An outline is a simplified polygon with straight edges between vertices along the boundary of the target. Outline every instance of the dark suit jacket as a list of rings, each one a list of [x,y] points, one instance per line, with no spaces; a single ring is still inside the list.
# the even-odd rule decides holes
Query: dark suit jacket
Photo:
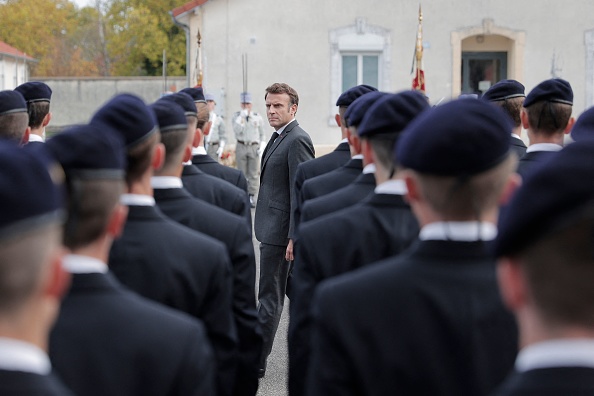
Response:
[[[197,232],[166,218],[158,208],[150,206],[130,206],[127,220],[122,236],[114,242],[110,253],[109,266],[121,283],[143,296],[189,314],[204,321],[217,361],[217,384],[220,394],[231,395],[237,362],[237,334],[232,314],[232,280],[231,266],[226,247],[220,242],[213,238]]]
[[[369,173],[365,174],[361,173],[353,182],[342,188],[322,196],[306,201],[304,204],[301,217],[301,222],[306,222],[330,213],[336,212],[360,202],[372,194],[376,186],[375,177],[373,173]]]
[[[224,180],[208,174],[200,170],[195,166],[183,166],[182,177],[182,182],[189,193],[202,200],[245,218],[248,223],[251,232],[252,217],[251,216],[251,207],[248,196],[244,191]]]
[[[294,177],[299,164],[314,157],[314,147],[308,134],[298,126],[297,120],[289,123],[275,142],[268,145],[262,156],[259,193],[255,215],[255,236],[261,243],[286,247],[289,237],[293,232],[294,223],[292,214],[295,203],[293,191],[294,185]]]
[[[207,155],[194,155],[192,158],[192,163],[201,170],[206,173],[225,180],[243,190],[247,193],[247,180],[244,174],[239,170],[221,164],[209,156]]]
[[[497,387],[513,367],[518,344],[515,320],[502,303],[497,285],[494,260],[489,257],[487,244],[482,242],[419,241],[400,255],[332,279],[320,285],[312,306],[314,325],[312,341],[313,355],[309,369],[310,395],[425,395],[478,396],[487,395]]]
[[[239,362],[234,395],[255,395],[258,385],[258,365],[262,342],[257,315],[255,295],[255,277],[256,269],[254,249],[251,232],[245,223],[244,219],[205,202],[196,199],[184,189],[179,188],[171,189],[154,189],[154,196],[158,206],[164,214],[177,222],[210,236],[224,243],[227,248],[233,268],[233,311],[239,339]]]
[[[41,375],[33,373],[19,371],[5,370],[0,369],[0,395],[7,396],[75,396],[53,375]]]
[[[515,152],[519,158],[517,159],[521,159],[526,153],[527,148],[523,141],[520,139],[513,137],[512,136],[511,143],[511,150]]]
[[[555,367],[530,370],[522,373],[514,372],[493,394],[493,396],[587,396],[594,396],[594,369],[583,367]]]
[[[381,194],[372,194],[361,203],[302,224],[295,247],[295,262],[292,280],[293,292],[290,307],[289,340],[289,383],[291,395],[303,395],[305,390],[305,379],[311,353],[310,349],[311,335],[311,301],[317,286],[324,280],[398,254],[409,246],[417,238],[419,226],[410,208],[401,195]]]
[[[533,151],[535,152],[526,153],[519,161],[517,169],[517,173],[521,175],[524,179],[528,175],[541,163],[546,161],[555,155],[558,152],[550,151]]]
[[[95,396],[112,396],[215,395],[215,360],[202,323],[184,314],[142,298],[127,290],[110,274],[93,273],[89,274],[73,274],[71,288],[62,303],[60,315],[50,335],[50,357],[56,370],[67,385],[78,395]]]

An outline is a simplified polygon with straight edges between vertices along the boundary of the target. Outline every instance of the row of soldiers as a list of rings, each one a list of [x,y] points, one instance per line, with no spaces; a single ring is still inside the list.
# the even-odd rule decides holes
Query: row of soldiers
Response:
[[[432,109],[420,92],[383,93],[370,86],[356,86],[339,96],[337,120],[346,139],[333,153],[299,164],[294,182],[296,231],[290,237],[295,243],[294,271],[290,280],[289,383],[291,395],[407,394],[486,395],[501,387],[497,394],[594,394],[591,294],[593,190],[587,180],[594,171],[594,110],[586,111],[574,126],[571,116],[573,94],[567,82],[557,79],[543,82],[524,97],[522,84],[508,80],[495,85],[482,100],[458,99]],[[117,95],[98,110],[88,124],[73,127],[41,144],[21,145],[29,139],[33,103],[49,103],[52,91],[41,83],[28,83],[24,90],[0,92],[0,182],[0,200],[4,200],[0,234],[0,394],[103,395],[255,395],[262,344],[255,303],[255,263],[247,191],[201,171],[191,163],[206,153],[203,143],[209,127],[207,106],[202,90],[193,88],[163,98],[148,106],[135,95]],[[519,163],[531,162],[531,169],[517,171],[518,157],[512,150],[514,117],[498,108],[517,110],[531,143]],[[577,142],[562,148],[563,133],[570,131]],[[530,159],[532,152],[547,152],[546,158]]]
[[[250,210],[245,178],[239,171],[222,166],[207,156],[203,143],[209,127],[209,111],[201,88],[190,88],[162,98],[149,106],[132,94],[119,94],[98,109],[88,124],[73,126],[42,143],[33,143],[29,122],[35,118],[35,103],[43,103],[48,121],[52,90],[43,83],[31,82],[12,91],[0,91],[0,149],[3,210],[0,243],[0,394],[95,395],[255,395],[258,385],[258,362],[262,343],[255,302],[255,263]],[[207,173],[198,166],[216,163],[220,178]]]
[[[480,100],[463,98],[432,108],[419,92],[384,93],[364,84],[348,90],[339,97],[337,122],[342,128],[344,141],[331,154],[300,164],[295,175],[295,219],[300,225],[291,237],[295,242],[295,262],[291,281],[289,337],[289,386],[291,395],[594,395],[594,295],[590,284],[594,273],[594,189],[588,179],[594,175],[594,108],[585,112],[575,123],[572,116],[573,92],[568,81],[553,78],[536,86],[527,96],[520,82],[505,79],[491,87]],[[530,143],[527,148],[520,137],[522,128],[526,129]],[[571,132],[574,142],[564,148],[564,136]]]

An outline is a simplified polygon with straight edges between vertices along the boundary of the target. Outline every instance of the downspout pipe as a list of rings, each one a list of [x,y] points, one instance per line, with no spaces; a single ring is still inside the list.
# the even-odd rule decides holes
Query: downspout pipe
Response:
[[[179,26],[185,31],[186,39],[186,83],[187,87],[191,86],[190,66],[191,64],[191,50],[190,27],[186,24],[179,22],[174,15],[172,11],[168,11],[175,25]]]

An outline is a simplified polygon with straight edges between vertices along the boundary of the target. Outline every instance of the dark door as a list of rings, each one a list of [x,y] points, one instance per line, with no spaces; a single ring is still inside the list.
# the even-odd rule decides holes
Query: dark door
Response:
[[[479,88],[484,88],[488,84],[482,83],[483,86],[479,86],[481,81],[489,81],[491,86],[499,81],[507,78],[507,52],[462,52],[462,82],[461,91],[465,94],[478,94],[479,96],[484,92]]]

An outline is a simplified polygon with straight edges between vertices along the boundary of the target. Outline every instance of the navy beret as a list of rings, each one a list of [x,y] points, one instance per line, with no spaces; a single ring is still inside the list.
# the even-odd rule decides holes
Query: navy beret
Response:
[[[0,91],[0,115],[22,112],[27,112],[27,105],[25,100],[23,96],[18,92],[10,90],[6,90],[4,91]]]
[[[410,90],[394,94],[388,94],[383,96],[373,103],[365,115],[357,130],[358,135],[362,137],[369,137],[384,134],[395,134],[400,132],[417,116],[423,111],[430,107],[424,95],[417,91]]]
[[[574,141],[578,141],[586,139],[590,139],[594,138],[594,107],[591,108],[583,112],[579,117],[575,123],[571,131],[571,137]]]
[[[30,150],[20,149],[14,142],[1,140],[0,145],[0,208],[0,238],[6,238],[13,237],[43,225],[60,220],[63,203],[63,174],[55,162],[43,147],[46,145],[38,145],[38,150]]]
[[[481,99],[488,101],[501,101],[514,98],[521,97],[525,97],[525,89],[524,85],[519,82],[515,80],[507,79],[509,80],[502,80],[498,82],[489,88],[483,95]]]
[[[594,183],[588,182],[594,179],[594,140],[586,139],[569,145],[545,162],[541,164],[529,175],[525,179],[521,188],[517,191],[506,210],[502,214],[499,223],[499,232],[495,244],[495,251],[498,256],[510,256],[521,252],[543,237],[548,235],[587,206],[594,204]]]
[[[183,108],[186,116],[197,116],[197,111],[196,106],[192,98],[188,94],[183,92],[173,94],[165,96],[161,98],[156,102],[167,101],[176,103]]]
[[[31,103],[44,101],[49,102],[51,101],[52,91],[50,87],[46,84],[38,81],[24,83],[14,89],[16,91],[22,94],[25,99],[27,103]]]
[[[252,97],[251,93],[247,92],[243,92],[241,93],[240,94],[240,103],[252,103]]]
[[[196,102],[203,102],[205,103],[206,101],[203,90],[201,87],[194,87],[192,88],[185,88],[180,91],[180,92],[185,93],[192,97],[193,101]]]
[[[351,104],[358,98],[363,95],[370,92],[377,91],[377,89],[371,86],[362,84],[364,85],[359,85],[351,88],[341,94],[336,102],[336,106],[348,107]]]
[[[544,101],[573,105],[573,92],[570,84],[565,80],[558,78],[546,80],[537,85],[527,96],[523,106],[526,108],[537,102]]]
[[[150,106],[156,116],[160,132],[165,133],[169,131],[184,129],[188,127],[186,116],[181,106],[176,103],[167,101],[158,101]]]
[[[483,101],[458,99],[426,111],[410,123],[401,136],[396,149],[396,159],[405,167],[423,173],[441,176],[471,176],[487,170],[502,162],[508,156],[512,129],[511,121],[500,108]]]
[[[344,114],[344,118],[347,122],[347,126],[359,126],[363,119],[365,114],[374,103],[378,100],[385,95],[389,95],[387,93],[378,91],[374,91],[368,93],[361,96],[351,103]]]
[[[140,98],[131,94],[119,94],[113,98],[100,108],[91,119],[90,123],[94,125],[104,125],[117,131],[124,137],[126,147],[130,148],[146,139],[158,130],[156,118],[154,114]]]
[[[106,126],[99,127],[94,125],[79,125],[67,129],[47,141],[46,145],[47,149],[56,159],[60,164],[69,178],[90,179],[123,179],[126,165],[126,153],[124,139],[120,133]]]

